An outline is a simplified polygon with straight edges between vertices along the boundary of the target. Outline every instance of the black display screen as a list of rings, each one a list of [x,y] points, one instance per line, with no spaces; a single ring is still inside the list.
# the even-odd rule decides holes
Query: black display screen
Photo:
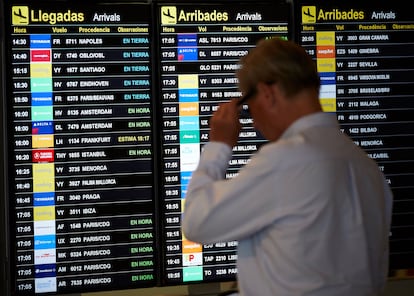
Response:
[[[414,33],[414,19],[411,12],[400,2],[387,3],[383,2],[349,1],[317,3],[310,1],[302,1],[296,6],[297,40],[316,61],[322,82],[321,101],[326,112],[336,112],[342,130],[346,133],[378,163],[394,193],[392,224],[390,236],[390,269],[404,269],[413,268],[414,248],[414,188],[413,184],[414,174],[414,49],[413,39]]]
[[[96,1],[7,0],[0,4],[2,66],[1,70],[2,102],[2,191],[0,205],[6,217],[0,217],[0,240],[5,239],[5,247],[0,247],[0,266],[7,296],[66,294],[236,280],[237,241],[201,245],[187,240],[180,228],[188,182],[196,167],[204,145],[209,139],[209,119],[220,103],[241,96],[235,74],[240,58],[262,38],[294,39],[315,59],[322,82],[320,99],[325,112],[336,112],[342,131],[346,133],[376,161],[388,180],[395,197],[392,222],[390,269],[413,269],[414,247],[414,187],[412,183],[414,175],[414,49],[413,44],[414,20],[408,9],[398,3],[341,1],[320,4],[310,1],[294,1],[293,6],[283,1]],[[241,117],[242,129],[225,177],[232,178],[266,140],[253,127],[251,117]]]
[[[220,102],[240,96],[235,75],[239,59],[262,38],[288,38],[288,23],[291,12],[289,4],[270,1],[210,3],[128,2],[104,2],[96,1],[80,4],[73,1],[62,1],[54,8],[54,2],[44,1],[33,2],[13,1],[5,3],[6,43],[6,86],[5,109],[8,159],[7,163],[8,237],[10,288],[12,295],[60,294],[232,280],[236,279],[237,242],[222,242],[211,245],[200,245],[186,240],[181,231],[180,225],[186,189],[191,173],[195,168],[204,143],[208,142],[208,120]],[[252,127],[250,118],[242,118],[243,129],[226,177],[231,179],[265,140]]]
[[[188,183],[197,165],[203,145],[209,140],[209,117],[217,108],[219,103],[241,96],[235,72],[239,68],[238,61],[262,38],[288,38],[288,22],[290,14],[289,5],[277,1],[267,2],[209,2],[204,5],[186,2],[161,2],[158,7],[159,55],[162,125],[159,131],[162,135],[161,141],[162,151],[162,189],[160,202],[164,210],[162,235],[165,242],[162,261],[165,265],[163,271],[165,284],[199,282],[235,279],[237,272],[236,264],[237,256],[236,252],[237,242],[224,242],[207,245],[198,244],[187,240],[181,231],[180,225]],[[253,127],[251,118],[241,118],[242,128],[238,145],[234,147],[226,178],[232,178],[264,141]]]
[[[154,168],[151,50],[150,5],[137,3],[66,2],[14,1],[7,8],[7,84],[8,162],[11,258],[13,295],[76,292],[152,286],[156,284]]]

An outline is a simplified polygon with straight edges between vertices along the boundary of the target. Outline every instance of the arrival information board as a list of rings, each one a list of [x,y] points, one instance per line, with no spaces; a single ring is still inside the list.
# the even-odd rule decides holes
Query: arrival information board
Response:
[[[161,198],[164,210],[164,255],[164,283],[175,283],[234,279],[237,272],[236,265],[237,256],[236,251],[237,242],[225,242],[208,245],[201,245],[187,240],[181,231],[180,225],[186,190],[192,172],[197,166],[203,144],[207,142],[209,130],[208,125],[209,118],[220,103],[240,96],[235,73],[239,66],[238,62],[259,39],[276,37],[287,38],[289,12],[287,6],[274,1],[266,3],[258,2],[248,4],[241,2],[228,3],[191,4],[163,4],[158,7],[159,18],[160,70],[162,113],[162,136],[163,180]],[[255,152],[264,140],[253,128],[251,118],[243,118],[239,144],[234,149],[234,156],[230,163],[226,177],[230,178],[237,174],[238,169],[247,162],[251,154]]]
[[[15,295],[54,292],[60,293],[153,286],[155,282],[154,194],[153,183],[152,118],[150,64],[150,10],[148,5],[133,4],[77,5],[68,6],[63,2],[55,9],[56,1],[42,5],[29,4],[14,4],[8,8],[10,15],[10,49],[8,59],[10,63],[11,91],[8,101],[10,152],[10,205],[14,228],[10,234],[15,241],[12,252],[16,272],[12,275]]]
[[[334,6],[330,3],[317,6],[303,2],[297,15],[301,23],[298,42],[315,58],[321,77],[321,100],[326,112],[336,112],[343,131],[351,136],[358,145],[367,151],[368,155],[378,163],[393,190],[395,199],[390,237],[391,241],[391,250],[390,265],[391,269],[413,268],[414,248],[414,188],[412,180],[414,179],[414,52],[414,20],[411,13],[402,5],[392,4],[388,7],[380,6],[384,3],[375,3],[368,7],[348,2]]]

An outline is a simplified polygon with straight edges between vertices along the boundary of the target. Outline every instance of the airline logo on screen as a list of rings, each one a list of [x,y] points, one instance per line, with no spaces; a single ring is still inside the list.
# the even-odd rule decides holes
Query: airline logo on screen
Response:
[[[76,12],[69,10],[62,12],[47,12],[40,10],[30,10],[28,6],[13,6],[11,11],[12,15],[12,25],[29,25],[29,23],[48,23],[52,25],[61,22],[83,22],[85,19],[84,13]]]

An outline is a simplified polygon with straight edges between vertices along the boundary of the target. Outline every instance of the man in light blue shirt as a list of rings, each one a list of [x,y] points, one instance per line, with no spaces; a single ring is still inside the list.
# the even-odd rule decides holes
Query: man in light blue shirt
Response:
[[[305,295],[310,296],[369,296],[380,295],[386,282],[388,267],[388,247],[392,202],[392,193],[384,177],[375,163],[340,130],[334,114],[323,113],[318,99],[320,83],[314,63],[302,48],[289,41],[272,39],[262,41],[241,60],[241,67],[237,74],[240,88],[247,95],[241,100],[235,100],[222,104],[210,120],[210,142],[205,145],[198,167],[193,173],[188,189],[182,226],[185,236],[190,240],[205,244],[224,241],[238,240],[238,283],[241,296]],[[232,179],[225,179],[225,173],[241,128],[238,116],[242,104],[246,104],[254,122],[255,127],[268,141]]]

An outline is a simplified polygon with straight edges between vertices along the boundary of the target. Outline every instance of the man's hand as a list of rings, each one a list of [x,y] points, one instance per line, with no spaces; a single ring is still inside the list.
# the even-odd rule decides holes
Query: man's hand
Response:
[[[214,141],[221,142],[233,147],[237,144],[239,133],[241,129],[241,125],[239,121],[239,111],[240,107],[237,103],[237,100],[230,100],[230,101],[219,105],[219,109],[215,112],[210,120],[210,141]]]

